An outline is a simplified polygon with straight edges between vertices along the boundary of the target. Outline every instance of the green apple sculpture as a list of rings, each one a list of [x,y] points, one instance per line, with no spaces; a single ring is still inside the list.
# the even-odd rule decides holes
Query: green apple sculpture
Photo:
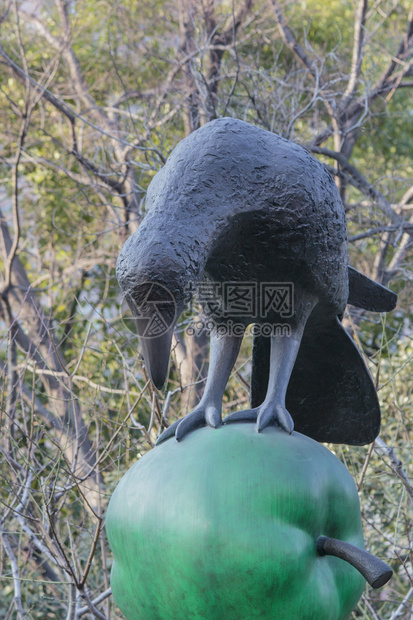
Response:
[[[214,429],[202,428],[189,435],[181,442],[169,439],[137,461],[119,483],[110,501],[106,522],[107,535],[114,557],[111,580],[114,599],[127,620],[282,620],[345,620],[355,607],[365,586],[365,576],[374,588],[382,585],[391,577],[391,570],[382,562],[364,551],[359,501],[356,486],[347,469],[330,451],[312,439],[295,432],[290,435],[274,426],[257,433],[252,423],[237,423]]]

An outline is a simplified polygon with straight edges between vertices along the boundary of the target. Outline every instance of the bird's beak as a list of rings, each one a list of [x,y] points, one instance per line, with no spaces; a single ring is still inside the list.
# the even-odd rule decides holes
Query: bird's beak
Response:
[[[174,330],[181,308],[177,304],[173,295],[165,286],[155,282],[146,282],[135,288],[132,294],[126,295],[126,299],[132,311],[138,335],[140,339],[146,369],[152,382],[159,390],[164,386],[168,373],[171,346]]]
[[[163,388],[168,374],[171,346],[173,331],[173,326],[160,335],[151,338],[143,337],[140,340],[146,369],[152,382],[158,390]]]

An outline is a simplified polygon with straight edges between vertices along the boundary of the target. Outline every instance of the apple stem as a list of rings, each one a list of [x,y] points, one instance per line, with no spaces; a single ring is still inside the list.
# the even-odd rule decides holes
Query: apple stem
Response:
[[[316,547],[317,551],[320,556],[331,555],[345,560],[359,571],[370,585],[374,589],[380,588],[388,582],[392,576],[393,572],[387,564],[375,556],[356,546],[338,539],[321,536],[316,540]]]

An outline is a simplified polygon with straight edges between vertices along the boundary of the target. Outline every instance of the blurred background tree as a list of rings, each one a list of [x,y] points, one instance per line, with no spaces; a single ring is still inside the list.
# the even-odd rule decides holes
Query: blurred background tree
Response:
[[[152,447],[161,428],[189,411],[202,392],[205,375],[206,338],[186,335],[184,320],[176,334],[170,378],[164,394],[152,391],[139,352],[139,344],[119,292],[114,270],[121,244],[136,229],[145,212],[145,189],[179,140],[208,121],[221,116],[235,116],[295,141],[319,158],[335,178],[347,212],[351,264],[399,293],[398,307],[391,315],[380,317],[349,307],[344,323],[363,350],[378,387],[383,413],[382,434],[374,445],[363,447],[330,446],[349,468],[359,486],[367,548],[391,564],[396,576],[382,591],[367,589],[352,617],[370,619],[411,618],[413,601],[412,532],[413,475],[412,346],[413,124],[413,7],[408,0],[152,0],[76,0],[4,0],[0,8],[0,250],[2,263],[0,281],[0,372],[2,376],[0,462],[1,617],[8,618],[122,618],[111,598],[109,581],[111,557],[102,529],[106,505],[117,482],[136,459]],[[247,337],[225,396],[225,413],[248,402],[251,341]]]

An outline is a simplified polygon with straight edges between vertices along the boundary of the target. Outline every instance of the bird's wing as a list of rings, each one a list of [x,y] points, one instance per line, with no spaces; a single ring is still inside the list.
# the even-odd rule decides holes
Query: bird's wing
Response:
[[[386,312],[394,309],[397,302],[397,295],[385,287],[372,280],[355,269],[349,266],[348,268],[349,284],[349,294],[348,303],[357,307],[367,310],[379,312]]]

